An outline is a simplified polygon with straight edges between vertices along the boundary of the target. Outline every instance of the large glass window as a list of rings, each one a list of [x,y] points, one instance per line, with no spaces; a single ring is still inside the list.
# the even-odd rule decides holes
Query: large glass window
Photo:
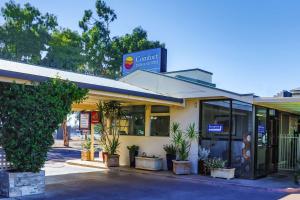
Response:
[[[169,107],[165,106],[151,106],[151,116],[150,127],[151,125],[150,134],[152,136],[169,136],[170,120]]]
[[[253,105],[237,101],[232,101],[232,141],[231,148],[232,146],[231,153],[231,166],[236,168],[236,174],[238,175],[250,177],[251,173],[251,146],[253,131],[253,117],[252,106]]]
[[[145,134],[145,106],[125,106],[127,107],[123,107],[122,109],[125,115],[122,119],[118,121],[119,131],[121,135],[131,135],[144,136]]]
[[[201,143],[202,147],[208,148],[211,152],[210,157],[222,158],[223,160],[227,160],[227,165],[230,167],[235,167],[237,176],[242,175],[246,177],[251,176],[251,137],[253,133],[253,124],[252,105],[238,101],[232,100],[216,100],[212,101],[202,101],[202,117],[201,132],[202,136]]]
[[[230,101],[224,100],[217,101],[212,101],[202,102],[202,140],[201,145],[206,148],[210,149],[211,153],[211,157],[221,158],[228,161],[229,157],[229,144],[230,122]]]

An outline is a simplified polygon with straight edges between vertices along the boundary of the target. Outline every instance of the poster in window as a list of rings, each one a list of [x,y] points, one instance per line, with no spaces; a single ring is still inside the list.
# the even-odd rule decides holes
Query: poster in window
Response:
[[[80,113],[79,128],[81,130],[90,130],[90,113],[88,112],[82,112]]]

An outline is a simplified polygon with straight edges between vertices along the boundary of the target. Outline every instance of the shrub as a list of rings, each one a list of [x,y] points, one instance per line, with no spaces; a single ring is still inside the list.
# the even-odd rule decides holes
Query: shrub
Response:
[[[118,153],[118,149],[120,145],[119,138],[120,134],[119,133],[119,128],[118,123],[117,125],[118,120],[122,119],[125,115],[122,110],[122,108],[120,103],[116,101],[109,101],[107,102],[103,101],[99,101],[97,105],[99,112],[100,120],[99,127],[99,131],[101,131],[100,143],[103,149],[107,150],[108,154],[113,155],[117,154]],[[106,122],[109,121],[109,123]]]
[[[172,144],[168,145],[164,145],[163,148],[165,150],[166,154],[175,155],[176,155],[176,147]]]
[[[214,159],[209,159],[205,161],[205,166],[209,169],[211,169],[224,168],[227,161],[225,161],[220,158],[212,158]]]
[[[87,93],[87,90],[78,88],[74,83],[56,78],[40,83],[32,83],[32,85],[27,85],[12,83],[0,83],[0,143],[3,147],[6,153],[7,159],[12,165],[15,171],[24,172],[38,172],[43,166],[47,157],[47,153],[54,141],[52,134],[59,126],[63,121],[66,116],[71,110],[71,105],[74,103],[78,103],[83,100]]]
[[[198,138],[198,134],[196,130],[195,125],[194,123],[190,124],[186,130],[187,131],[182,131],[182,130],[179,123],[173,123],[171,127],[172,144],[173,143],[174,144],[176,151],[177,160],[184,161],[188,160],[188,158],[192,142],[196,140]]]

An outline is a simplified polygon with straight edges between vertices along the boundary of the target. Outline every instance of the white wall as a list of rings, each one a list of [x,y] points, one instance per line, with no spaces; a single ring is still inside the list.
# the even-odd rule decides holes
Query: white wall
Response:
[[[120,146],[119,150],[120,158],[120,165],[129,165],[129,154],[126,146],[134,145],[138,145],[140,148],[139,153],[145,152],[148,155],[155,155],[164,158],[164,169],[167,169],[166,165],[165,152],[163,149],[163,145],[170,143],[170,137],[164,137],[150,136],[149,131],[149,127],[146,122],[146,127],[145,136],[120,136]],[[195,123],[196,126],[196,130],[198,130],[199,122],[199,104],[197,100],[187,100],[185,108],[171,107],[170,112],[170,122],[178,122],[182,125],[182,129],[185,130],[190,123]],[[190,159],[192,162],[192,172],[197,174],[198,148],[198,143],[196,140],[192,145],[190,155]]]

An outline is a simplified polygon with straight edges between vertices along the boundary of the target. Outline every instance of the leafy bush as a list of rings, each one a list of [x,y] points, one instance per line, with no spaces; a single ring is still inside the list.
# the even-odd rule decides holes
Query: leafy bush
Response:
[[[195,125],[194,123],[190,124],[186,130],[187,131],[182,131],[179,123],[173,123],[171,127],[172,142],[174,145],[176,149],[176,152],[177,160],[184,161],[188,160],[188,158],[192,142],[196,140],[198,138],[198,134],[196,130]]]
[[[130,152],[135,152],[139,150],[139,146],[135,145],[131,145],[133,146],[127,146],[127,148],[129,151]]]
[[[164,145],[163,148],[165,150],[166,154],[175,155],[176,155],[176,149],[175,145],[171,144],[169,145]]]
[[[88,151],[90,151],[91,147],[91,140],[92,139],[88,138],[83,142],[82,147],[82,149]]]
[[[107,150],[108,154],[113,155],[118,153],[118,149],[120,145],[119,138],[120,134],[119,133],[119,128],[117,124],[117,121],[124,117],[124,114],[120,103],[116,101],[110,101],[108,102],[100,101],[97,105],[99,111],[100,121],[99,125],[99,129],[101,133],[100,143],[103,149]]]
[[[205,148],[203,148],[199,145],[198,155],[198,159],[201,160],[205,161],[205,159],[206,161],[210,153],[210,150]]]
[[[224,168],[227,161],[225,161],[220,158],[212,158],[214,159],[209,159],[205,161],[205,164],[206,168],[211,169]]]
[[[0,143],[3,147],[6,153],[7,159],[12,165],[15,171],[24,172],[38,172],[43,166],[47,157],[47,153],[54,141],[52,134],[59,126],[63,121],[66,116],[71,110],[71,105],[74,103],[78,103],[83,100],[87,93],[87,90],[78,88],[75,84],[68,81],[64,81],[57,78],[40,83],[32,83],[32,85],[25,85],[13,83],[0,83]]]

